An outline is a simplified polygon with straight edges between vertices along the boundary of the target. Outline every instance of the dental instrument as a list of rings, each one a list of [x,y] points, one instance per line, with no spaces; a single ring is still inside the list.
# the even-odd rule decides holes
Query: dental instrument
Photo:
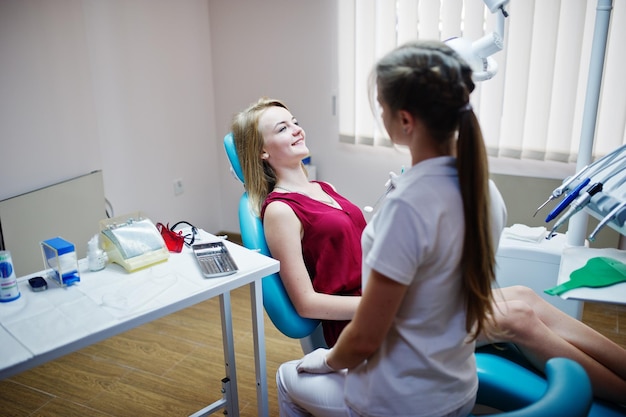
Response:
[[[386,184],[386,188],[385,190],[376,201],[374,205],[372,206],[366,206],[362,209],[367,213],[370,213],[374,211],[374,210],[379,204],[387,195],[390,191],[394,188],[389,179]]]
[[[596,227],[588,237],[588,240],[592,242],[595,241],[596,236],[602,228],[603,228],[612,220],[617,216],[619,212],[623,210],[626,206],[626,201],[619,204],[614,208],[600,221]]]
[[[599,178],[605,185],[604,190],[605,192],[618,189],[625,181],[626,179],[625,177],[619,178],[618,174],[626,169],[626,159],[623,157],[615,161],[613,161],[609,164],[603,169],[598,172],[603,172],[611,166],[617,164],[617,162],[622,162],[615,167],[607,174],[603,178]]]
[[[619,162],[624,160],[625,156],[621,153],[626,149],[626,145],[623,145],[596,161],[583,167],[574,175],[570,177],[561,185],[555,189],[544,203],[539,206],[533,215],[533,217],[551,201],[560,197],[569,190],[573,183],[584,174],[589,178],[591,178]],[[620,166],[612,171],[606,178],[612,177],[615,173],[623,168]]]
[[[593,196],[599,192],[601,192],[603,187],[602,183],[595,183],[587,189],[584,194],[577,198],[572,204],[568,211],[558,219],[549,233],[546,238],[549,240],[553,235],[559,227],[560,227],[572,217],[576,213],[586,206],[590,201]]]
[[[546,223],[549,222],[555,218],[568,206],[569,206],[572,201],[577,198],[582,189],[588,185],[590,181],[590,178],[586,178],[579,184],[569,193],[566,196],[563,201],[556,206],[548,215],[545,220]]]
[[[567,221],[577,234],[583,233],[582,240],[586,237],[591,241],[595,240],[599,232],[608,225],[622,234],[626,234],[626,145],[622,145],[611,152],[587,165],[565,180],[536,211],[535,215],[549,202],[561,196],[565,193],[564,200],[558,204],[546,218],[546,222],[553,220],[564,212],[550,232],[546,239],[551,239],[553,233]],[[582,209],[600,222],[591,234],[577,230],[578,217],[570,220],[573,215]],[[566,211],[569,204],[570,208]]]
[[[626,149],[626,145],[622,145],[601,158],[588,165],[588,169],[587,176],[592,177],[607,169],[615,164],[620,161],[625,159],[626,157],[624,153]]]
[[[386,189],[385,190],[376,201],[373,206],[366,206],[362,209],[367,213],[371,213],[387,195],[389,192],[395,188],[394,180],[398,175],[393,172],[389,172],[389,178],[385,184]],[[401,173],[405,172],[404,171],[404,167],[402,167]]]
[[[533,217],[546,205],[551,201],[560,197],[564,193],[568,191],[571,184],[589,168],[589,165],[582,168],[579,172],[572,176],[567,180],[560,186],[553,190],[553,191],[547,200],[542,204],[537,209],[533,216]]]

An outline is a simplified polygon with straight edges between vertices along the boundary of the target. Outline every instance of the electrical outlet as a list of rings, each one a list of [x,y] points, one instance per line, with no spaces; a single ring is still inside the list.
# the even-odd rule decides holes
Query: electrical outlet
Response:
[[[174,195],[176,196],[181,195],[184,191],[184,187],[182,179],[176,179],[173,184],[174,190]]]

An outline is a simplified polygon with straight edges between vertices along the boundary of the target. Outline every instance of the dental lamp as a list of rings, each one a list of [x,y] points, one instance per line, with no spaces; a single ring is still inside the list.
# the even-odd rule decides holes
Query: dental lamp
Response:
[[[496,61],[490,56],[503,49],[504,25],[505,18],[509,16],[504,7],[510,0],[483,0],[485,4],[492,13],[497,13],[497,17],[496,30],[473,42],[461,37],[457,37],[446,40],[445,43],[452,48],[469,64],[473,71],[473,77],[474,81],[483,81],[491,79],[497,73],[498,67]]]
[[[564,181],[563,185],[555,190],[545,203],[540,206],[535,214],[550,201],[563,195],[573,186],[572,181],[577,180],[589,167],[591,160],[606,49],[613,0],[597,0],[596,14],[586,95],[580,144],[577,162],[577,175],[569,180]],[[510,0],[482,0],[490,11],[496,14],[497,19],[495,31],[473,42],[463,38],[455,37],[444,42],[452,48],[469,64],[473,71],[472,77],[475,82],[488,80],[494,77],[498,69],[497,64],[491,56],[503,49],[504,23],[508,15],[504,7],[508,4]],[[608,224],[626,236],[626,224],[620,214],[624,211],[626,204],[616,203],[606,207],[598,205],[595,201],[613,200],[612,196],[605,197],[606,192],[594,188],[595,196],[584,193],[574,208],[563,217],[559,226],[569,219],[568,244],[581,247],[584,243],[588,217],[581,215],[575,215],[583,206],[587,212],[601,219],[601,225],[590,235],[591,241],[603,226]],[[568,193],[573,200],[575,196]],[[622,194],[621,199],[626,197]]]

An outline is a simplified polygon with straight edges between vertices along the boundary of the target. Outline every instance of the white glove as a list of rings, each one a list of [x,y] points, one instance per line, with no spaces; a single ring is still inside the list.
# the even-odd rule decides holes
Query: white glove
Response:
[[[385,184],[386,185],[384,186],[389,188],[389,191],[396,188],[398,177],[399,179],[399,175],[392,171],[390,171],[389,174],[389,178]]]
[[[367,213],[371,213],[387,195],[390,192],[396,188],[397,183],[399,176],[395,173],[392,170],[389,174],[389,179],[385,182],[385,186],[386,190],[378,199],[373,206],[365,206],[363,210]]]
[[[331,349],[319,348],[304,356],[296,366],[297,371],[300,373],[306,372],[307,373],[322,374],[335,372],[335,370],[326,363],[326,358]]]

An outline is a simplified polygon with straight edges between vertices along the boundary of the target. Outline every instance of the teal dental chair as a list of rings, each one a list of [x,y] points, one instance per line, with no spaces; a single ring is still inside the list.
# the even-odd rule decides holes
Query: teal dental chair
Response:
[[[326,347],[321,328],[320,320],[309,319],[299,316],[288,295],[283,285],[279,273],[263,278],[262,284],[264,308],[270,319],[277,329],[290,338],[299,339],[304,353],[308,353],[319,347]],[[243,246],[249,249],[255,250],[266,256],[271,256],[270,252],[265,239],[262,222],[255,214],[250,205],[247,192],[245,190],[239,202],[238,213]],[[230,132],[224,138],[224,144],[227,156],[231,167],[231,171],[240,182],[244,184],[243,172],[235,148],[233,136]]]
[[[504,417],[555,417],[559,416],[578,417],[591,416],[590,410],[593,400],[590,381],[582,366],[572,360],[565,358],[551,358],[546,365],[546,379],[513,362],[496,355],[485,353],[476,353],[477,369],[479,384],[477,404],[487,406],[503,412],[494,415]]]
[[[563,358],[554,358],[547,363],[545,378],[510,360],[495,354],[478,352],[476,357],[479,382],[478,403],[502,411],[497,415],[505,417],[550,417],[557,416],[580,417],[588,416],[599,417],[619,417],[623,414],[611,414],[610,409],[592,402],[591,386],[587,375],[582,367],[574,361]],[[264,278],[262,283],[264,307],[270,319],[277,329],[290,338],[299,339],[305,353],[325,345],[320,329],[320,321],[299,316],[288,296],[278,273]],[[267,256],[271,256],[264,237],[262,222],[251,209],[247,194],[245,190],[239,202],[238,213],[243,245],[249,249],[256,250]],[[224,146],[233,173],[240,182],[244,183],[243,174],[234,143],[233,135],[229,133],[224,138]]]

